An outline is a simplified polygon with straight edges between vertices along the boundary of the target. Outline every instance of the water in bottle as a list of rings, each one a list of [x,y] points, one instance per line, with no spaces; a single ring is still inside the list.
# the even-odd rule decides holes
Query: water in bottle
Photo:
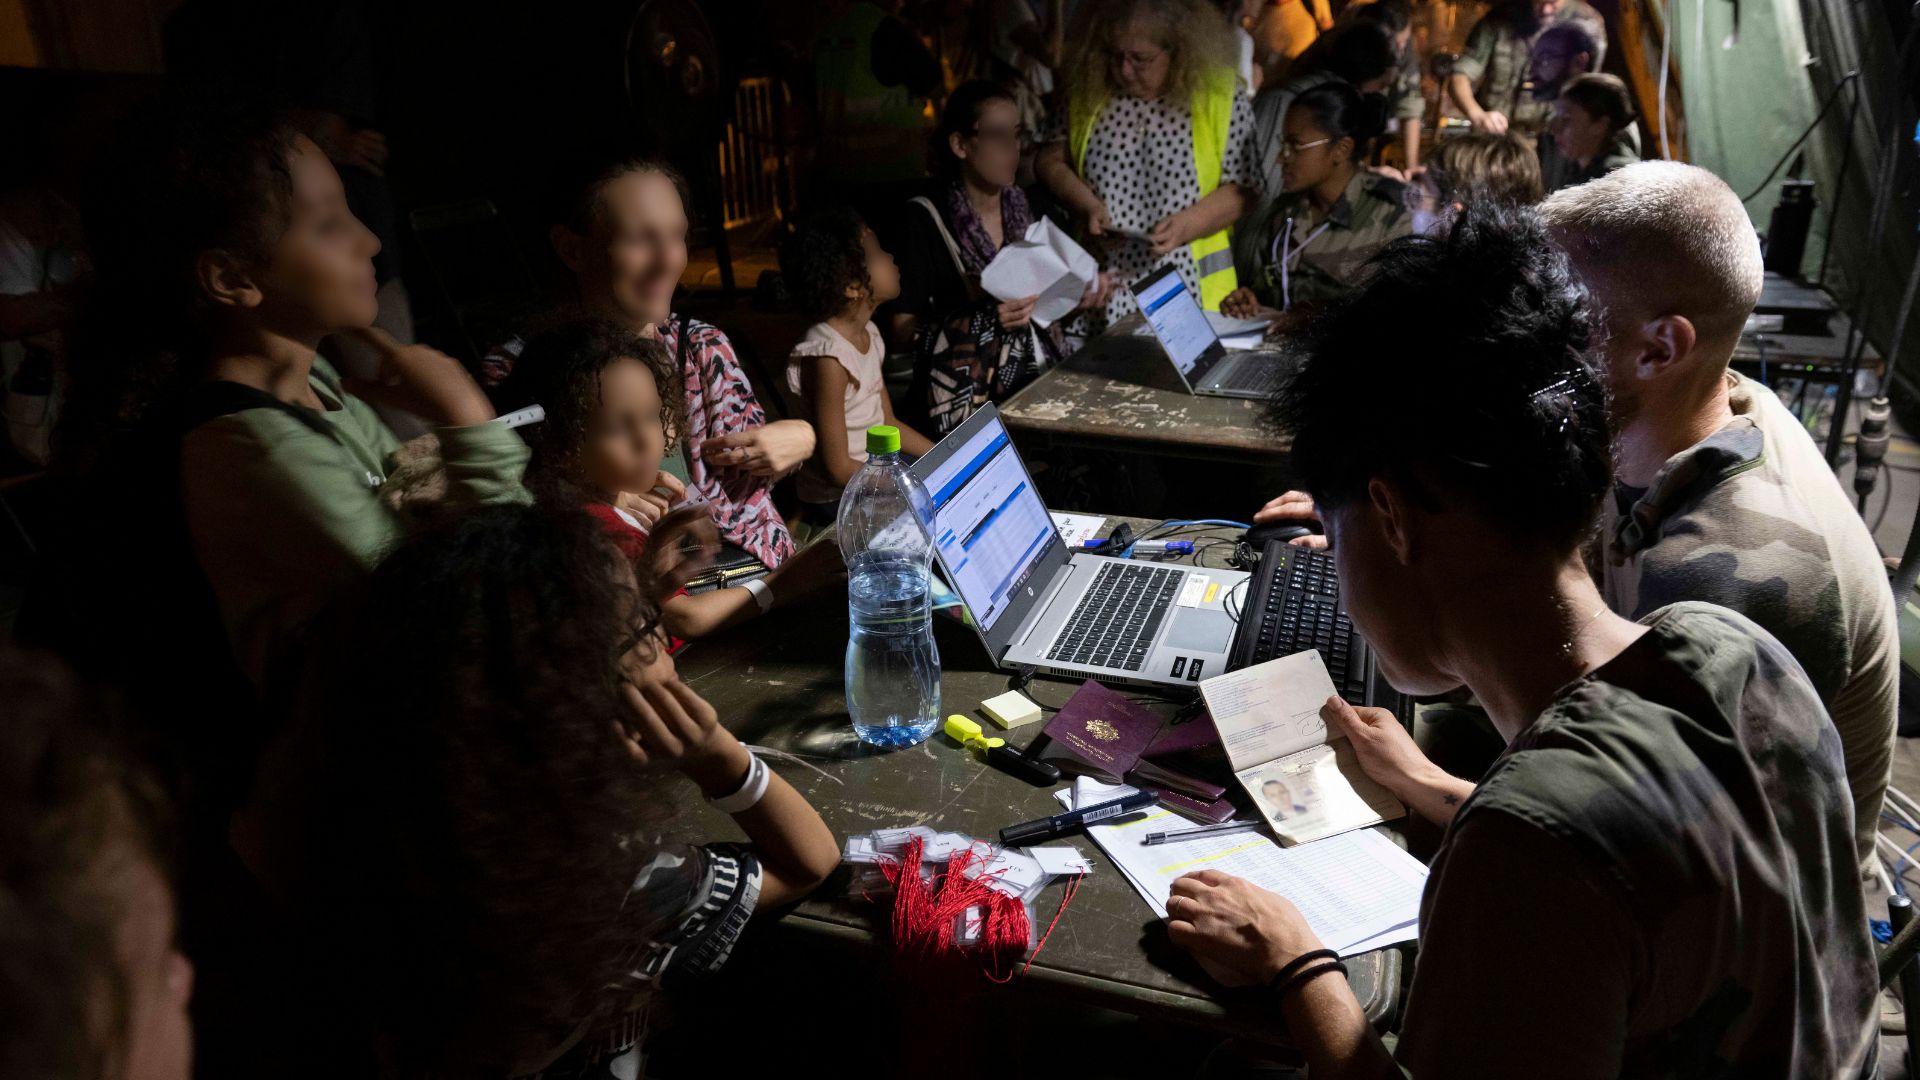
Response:
[[[856,735],[866,743],[887,747],[913,746],[930,736],[940,719],[940,665],[930,623],[931,503],[926,490],[900,459],[898,429],[878,425],[867,431],[868,461],[844,489],[839,508],[835,532],[848,568],[850,632],[845,665],[847,704]]]

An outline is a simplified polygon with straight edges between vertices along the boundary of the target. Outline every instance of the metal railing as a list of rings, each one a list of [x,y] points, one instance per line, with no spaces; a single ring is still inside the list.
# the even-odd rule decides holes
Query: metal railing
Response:
[[[785,83],[769,76],[741,80],[735,91],[734,107],[716,152],[725,229],[757,223],[782,217],[794,201],[791,151],[785,144],[785,116],[792,97]]]

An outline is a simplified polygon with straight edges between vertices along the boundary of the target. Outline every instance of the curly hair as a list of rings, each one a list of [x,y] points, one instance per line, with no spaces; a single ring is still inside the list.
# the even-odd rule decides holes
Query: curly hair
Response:
[[[779,261],[789,293],[807,317],[819,323],[844,312],[851,304],[846,291],[850,285],[864,291],[871,290],[863,238],[868,226],[852,209],[838,207],[820,211],[806,219],[781,247]]]
[[[686,406],[681,373],[664,344],[603,316],[569,314],[531,335],[497,397],[504,412],[539,404],[546,412],[544,421],[520,429],[533,454],[525,482],[542,498],[569,496],[577,489],[577,466],[602,401],[601,384],[604,371],[623,360],[639,363],[651,373],[660,401],[660,418],[666,437],[666,449],[671,452],[686,429]]]
[[[196,262],[205,251],[224,250],[250,265],[264,265],[291,219],[291,160],[300,131],[286,118],[169,99],[135,112],[99,169],[99,186],[82,199],[87,238],[97,277],[76,336],[69,391],[54,437],[55,456],[62,471],[84,469],[147,416],[165,407],[191,377],[206,348],[213,310],[196,279]]]
[[[404,543],[377,568],[351,627],[341,702],[330,719],[329,788],[343,817],[327,836],[326,891],[312,900],[335,925],[369,1033],[408,1073],[463,1064],[510,1065],[549,1049],[596,1013],[594,994],[625,976],[638,930],[622,912],[644,854],[622,839],[659,831],[663,812],[656,777],[637,766],[620,742],[622,658],[652,645],[655,612],[596,523],[578,508],[497,506],[448,517]]]
[[[1306,488],[1329,509],[1363,497],[1371,479],[1392,478],[1428,507],[1458,506],[1546,549],[1568,551],[1589,534],[1612,477],[1605,383],[1592,349],[1594,317],[1589,297],[1534,211],[1483,199],[1469,204],[1445,237],[1397,239],[1376,256],[1363,287],[1324,310],[1295,342],[1300,366],[1273,403],[1272,419],[1293,437],[1292,458]]]
[[[1109,50],[1117,32],[1137,20],[1149,26],[1158,44],[1169,52],[1169,72],[1163,93],[1172,101],[1187,102],[1209,71],[1237,68],[1237,47],[1230,25],[1202,0],[1111,0],[1082,4],[1067,38],[1074,43],[1066,62],[1070,100],[1076,108],[1091,106],[1114,97]]]
[[[112,704],[82,689],[58,659],[10,652],[0,656],[0,694],[9,704],[0,729],[0,1076],[78,1079],[118,1075],[128,1038],[129,976],[117,955],[117,928],[127,915],[126,898],[113,893],[118,876],[106,870],[129,849],[167,876],[173,859],[167,801],[149,775],[122,752],[111,728]]]

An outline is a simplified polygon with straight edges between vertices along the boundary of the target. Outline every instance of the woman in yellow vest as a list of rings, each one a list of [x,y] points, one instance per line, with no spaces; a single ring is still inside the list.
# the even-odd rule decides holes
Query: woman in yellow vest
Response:
[[[1068,72],[1068,103],[1043,141],[1035,172],[1062,204],[1084,222],[1093,248],[1118,281],[1129,282],[1170,262],[1207,308],[1214,309],[1236,286],[1228,231],[1258,189],[1251,104],[1236,75],[1236,46],[1229,29],[1205,0],[1112,0],[1085,6]],[[1109,321],[1137,310],[1131,292],[1119,289],[1106,306]]]

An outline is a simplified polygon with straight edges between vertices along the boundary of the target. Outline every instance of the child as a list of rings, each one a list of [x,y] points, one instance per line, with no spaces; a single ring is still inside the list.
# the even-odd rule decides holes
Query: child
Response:
[[[79,457],[146,441],[144,450],[118,456],[136,475],[101,461],[91,481],[163,496],[157,510],[185,528],[157,528],[151,547],[165,547],[179,530],[211,589],[231,653],[257,693],[270,703],[289,691],[317,618],[341,588],[362,579],[403,532],[401,516],[377,497],[399,444],[371,406],[388,403],[434,422],[448,478],[446,500],[456,506],[527,499],[519,480],[528,452],[516,434],[495,423],[490,402],[457,361],[423,346],[402,345],[370,328],[378,309],[373,261],[380,243],[349,211],[339,176],[318,145],[284,124],[182,115],[146,128],[125,150],[111,201],[96,207],[89,223],[99,276],[88,343],[57,438],[56,456]],[[383,358],[377,380],[345,381],[315,352],[323,338],[340,333],[361,335]],[[129,508],[122,504],[107,523],[124,527]],[[192,567],[169,567],[161,572],[179,581]]]
[[[781,263],[788,289],[805,314],[817,321],[794,348],[786,366],[785,387],[794,412],[811,420],[817,436],[814,455],[796,477],[807,523],[825,525],[835,521],[841,492],[866,459],[866,431],[875,424],[898,427],[903,452],[916,457],[932,449],[931,440],[897,420],[883,381],[884,341],[871,316],[879,305],[900,296],[898,267],[868,227],[850,210],[833,210],[810,219],[782,246]]]
[[[645,1075],[640,1045],[647,1001],[659,981],[705,975],[724,964],[748,917],[792,903],[819,884],[839,862],[838,842],[805,798],[750,754],[656,648],[648,582],[623,563],[602,531],[577,508],[488,507],[452,517],[403,545],[378,568],[345,640],[351,644],[328,716],[324,811],[308,822],[317,855],[304,897],[345,1015],[321,1049],[377,1046],[391,1075],[601,1077]],[[703,797],[731,817],[748,842],[702,844],[676,827],[677,803]],[[329,1075],[374,1075],[345,1062]]]
[[[687,427],[679,371],[662,343],[610,318],[591,316],[565,321],[529,339],[499,396],[515,410],[538,403],[546,412],[545,420],[522,429],[534,452],[527,482],[545,504],[586,507],[629,560],[639,557],[655,524],[688,494],[683,484],[660,466]],[[833,545],[814,545],[817,551],[796,556],[766,578],[692,595],[680,591],[662,604],[662,625],[675,639],[700,638],[771,608],[776,594],[787,599],[806,584],[826,578],[838,554]]]

